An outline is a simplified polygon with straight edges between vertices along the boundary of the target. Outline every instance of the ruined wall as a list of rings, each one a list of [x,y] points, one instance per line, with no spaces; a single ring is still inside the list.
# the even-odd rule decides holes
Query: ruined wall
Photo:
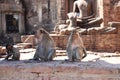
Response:
[[[119,17],[120,13],[120,0],[103,0],[104,6],[103,4],[104,14],[104,25],[107,26],[108,26],[108,22],[115,21],[120,22],[120,15]]]
[[[58,6],[57,11],[58,17],[57,15],[57,20],[58,22],[56,23],[61,24],[65,24],[67,19],[68,19],[67,14],[67,13],[72,12],[73,6],[73,4],[74,0],[57,0]]]
[[[34,28],[35,24],[39,24],[39,22],[37,10],[37,4],[38,4],[40,3],[36,0],[23,0],[23,4],[25,9],[25,19],[26,27],[26,31],[29,31]]]
[[[26,28],[27,32],[30,32],[31,34],[31,30],[35,28],[33,27],[40,26],[38,27],[43,27],[48,31],[54,30],[53,29],[57,21],[57,4],[56,0],[23,0],[24,8],[25,6],[26,18]]]
[[[114,52],[118,50],[119,51],[120,51],[120,49],[118,49],[119,45],[116,44],[118,44],[117,39],[118,41],[118,38],[116,34],[104,34],[100,35],[96,34],[98,35],[81,35],[82,38],[85,46],[88,51],[94,51],[109,52]],[[70,36],[59,36],[55,35],[57,36],[52,36],[55,42],[57,47],[62,49],[66,49],[66,45],[68,41],[68,37]]]
[[[101,35],[82,35],[82,38],[84,42],[86,49],[92,51],[96,51],[109,52],[115,52],[117,50],[117,46],[116,43],[117,45],[116,39],[117,41],[117,35],[115,34],[103,34]]]
[[[120,0],[97,0],[98,4],[97,2],[98,7],[98,11],[97,12],[100,17],[104,18],[104,27],[107,27],[108,26],[108,22],[115,21],[119,22],[120,20],[120,15],[119,17],[120,13]],[[67,12],[72,11],[73,0],[70,1],[66,0],[58,0],[58,5],[59,3],[58,7],[59,5],[58,10],[58,21],[61,25],[62,22],[62,24],[65,23],[66,17]],[[69,6],[70,8],[71,9],[68,8]]]
[[[59,3],[57,11],[58,17],[57,15],[58,19],[58,24],[64,24],[66,19],[66,11],[65,13],[66,9],[66,2],[65,4],[66,0],[57,0],[58,5]]]
[[[66,49],[66,47],[68,40],[69,36],[67,35],[61,35],[63,36],[59,35],[51,35],[53,38],[55,42],[57,48],[58,46],[58,49]]]
[[[5,33],[19,33],[24,34],[25,33],[24,20],[24,10],[23,6],[20,1],[16,0],[0,0],[0,25],[1,31],[0,29],[0,34]],[[13,16],[9,21],[8,16],[9,15]],[[13,19],[16,23],[17,24],[12,24]],[[13,27],[10,26],[15,26]],[[14,17],[15,16],[17,17]]]

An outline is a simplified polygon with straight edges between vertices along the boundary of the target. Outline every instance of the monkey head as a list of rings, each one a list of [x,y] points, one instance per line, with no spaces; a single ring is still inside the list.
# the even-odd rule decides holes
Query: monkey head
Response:
[[[11,44],[7,44],[6,47],[7,52],[11,52],[13,49],[13,45]]]

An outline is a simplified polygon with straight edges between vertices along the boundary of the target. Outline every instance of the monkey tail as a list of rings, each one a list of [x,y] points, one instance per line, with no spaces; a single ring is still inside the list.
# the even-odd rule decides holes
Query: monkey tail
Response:
[[[72,30],[71,32],[68,40],[67,47],[68,48],[70,48],[72,42],[73,36],[72,38],[73,32]]]
[[[87,55],[86,50],[83,48],[84,57],[83,55],[82,59],[86,57]]]

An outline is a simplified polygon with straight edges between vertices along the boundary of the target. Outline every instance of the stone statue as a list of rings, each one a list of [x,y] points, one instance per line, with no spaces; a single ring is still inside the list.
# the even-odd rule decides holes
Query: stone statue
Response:
[[[78,0],[74,2],[73,7],[73,13],[76,13],[77,20],[77,24],[81,27],[85,28],[89,28],[90,26],[93,27],[98,26],[102,23],[103,19],[98,17],[96,13],[96,7],[97,7],[95,2],[97,1],[95,0]],[[76,11],[77,10],[79,11]]]
[[[20,0],[15,0],[16,5],[17,4],[20,4]]]

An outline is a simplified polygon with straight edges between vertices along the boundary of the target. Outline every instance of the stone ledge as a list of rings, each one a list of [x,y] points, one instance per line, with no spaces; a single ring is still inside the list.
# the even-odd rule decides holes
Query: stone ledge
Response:
[[[111,80],[119,80],[120,78],[120,64],[116,67],[112,66],[114,65],[112,64],[106,63],[106,65],[104,65],[100,62],[99,61],[93,62],[72,62],[56,61],[43,62],[33,61],[10,61],[1,61],[0,64],[0,80]],[[109,66],[107,65],[109,64]]]

